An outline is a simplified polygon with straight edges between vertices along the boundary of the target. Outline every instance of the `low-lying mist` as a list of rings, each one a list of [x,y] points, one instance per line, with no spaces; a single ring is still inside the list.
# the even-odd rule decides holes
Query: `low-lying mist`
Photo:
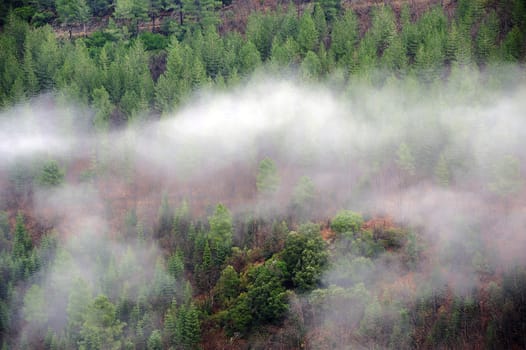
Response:
[[[53,265],[35,278],[49,297],[47,305],[53,312],[52,327],[64,330],[69,297],[81,278],[94,296],[102,292],[117,301],[123,290],[153,298],[146,289],[162,278],[157,259],[163,249],[124,234],[126,216],[133,209],[145,237],[152,234],[163,195],[174,208],[187,201],[194,217],[206,220],[217,203],[224,203],[234,214],[273,215],[289,218],[300,178],[307,176],[315,187],[307,217],[324,225],[342,208],[360,212],[366,218],[385,218],[422,235],[428,256],[422,258],[407,286],[394,286],[395,281],[405,278],[406,272],[390,260],[388,251],[374,270],[363,267],[356,273],[380,286],[392,285],[393,293],[420,294],[420,279],[439,270],[440,278],[421,283],[431,288],[442,288],[446,283],[454,293],[464,294],[479,283],[478,272],[490,262],[501,269],[525,263],[526,194],[524,190],[526,123],[526,88],[523,69],[515,67],[500,67],[499,74],[461,69],[452,73],[447,83],[426,85],[411,79],[389,79],[380,88],[358,81],[315,84],[260,76],[227,91],[208,91],[200,93],[174,113],[157,120],[138,118],[121,129],[105,132],[93,131],[87,122],[95,114],[84,108],[60,103],[50,94],[2,112],[0,116],[1,209],[18,208],[47,230],[55,230],[60,247]],[[24,189],[32,173],[38,181],[37,169],[52,158],[65,174],[65,182],[51,189],[36,182],[31,191]],[[275,162],[281,182],[276,192],[266,197],[255,186],[260,162],[267,157]],[[319,316],[324,324],[351,322],[354,304],[335,298]],[[348,268],[334,264],[322,278],[327,285],[343,285]],[[113,265],[120,285],[105,285],[101,266]],[[11,193],[15,184],[20,184],[15,195]],[[101,256],[117,257],[102,261]],[[303,299],[320,297],[308,294]],[[243,241],[242,237],[236,237],[234,243]],[[465,258],[476,252],[476,258]]]

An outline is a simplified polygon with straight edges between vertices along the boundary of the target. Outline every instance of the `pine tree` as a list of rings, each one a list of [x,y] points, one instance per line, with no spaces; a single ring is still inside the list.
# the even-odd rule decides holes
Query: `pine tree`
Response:
[[[318,34],[318,37],[323,45],[328,33],[328,27],[323,9],[319,3],[315,3],[312,17]]]
[[[167,267],[167,269],[171,276],[176,280],[180,279],[183,275],[184,269],[184,262],[183,255],[181,251],[177,251],[176,253],[171,255],[168,260]]]
[[[261,65],[261,58],[259,52],[256,47],[251,41],[246,41],[241,47],[239,51],[239,72],[244,75],[251,74],[257,67]]]
[[[210,247],[208,240],[206,240],[202,256],[201,263],[198,267],[198,276],[200,276],[199,281],[200,279],[201,288],[205,291],[210,291],[211,286],[212,260],[212,255]]]
[[[154,330],[148,338],[147,347],[148,350],[161,350],[163,349],[161,332],[158,330]]]
[[[318,0],[317,2],[321,7],[324,11],[327,21],[327,22],[332,23],[336,18],[341,9],[341,0]]]
[[[280,67],[285,67],[289,66],[294,65],[299,62],[300,53],[300,49],[298,44],[293,38],[289,37],[282,44],[276,37],[274,40],[272,46],[272,52],[271,61]]]
[[[223,40],[219,35],[215,27],[211,26],[208,26],[204,33],[201,48],[201,55],[203,62],[205,66],[207,76],[214,78],[219,74],[221,69],[224,65],[224,53]]]
[[[459,35],[456,24],[453,22],[450,27],[446,43],[445,50],[445,59],[447,63],[449,63],[455,60],[456,60],[457,53],[459,46]]]
[[[27,291],[24,297],[23,313],[25,321],[31,323],[33,327],[42,327],[46,323],[48,319],[48,315],[46,301],[44,292],[39,285],[33,284]]]
[[[230,211],[222,204],[218,204],[215,210],[214,215],[208,218],[210,226],[210,237],[213,243],[213,247],[222,247],[229,250],[232,244],[233,227],[232,221],[232,217]]]
[[[479,63],[486,63],[495,55],[497,38],[498,36],[499,21],[497,16],[495,12],[491,11],[485,19],[479,28],[476,39],[476,52],[477,58]]]
[[[211,27],[215,29],[215,28],[220,22],[219,13],[218,9],[222,6],[222,2],[217,0],[200,0],[200,9],[199,13],[200,21],[202,28],[207,30]]]
[[[32,241],[26,228],[25,223],[24,215],[20,211],[17,215],[16,219],[14,235],[13,250],[13,258],[22,261],[28,259],[30,255],[33,245]]]
[[[110,116],[114,108],[110,100],[109,94],[104,87],[100,87],[93,90],[93,106],[96,110],[93,122],[95,129],[100,132],[107,131],[109,127],[109,122]]]
[[[266,61],[270,57],[273,39],[275,35],[276,30],[279,29],[278,20],[278,16],[271,14],[266,14],[254,13],[249,16],[247,21],[246,34],[247,40],[254,43],[260,54],[262,61]]]
[[[304,220],[308,218],[312,214],[314,201],[317,195],[316,192],[316,188],[314,184],[310,178],[306,176],[302,176],[294,188],[292,198],[292,207],[299,220]]]
[[[200,341],[201,339],[201,333],[199,317],[198,311],[192,302],[186,309],[184,313],[184,320],[182,336],[182,342],[186,349],[195,349]]]
[[[280,183],[280,178],[275,163],[271,159],[267,157],[262,160],[259,164],[259,168],[256,180],[256,185],[258,192],[264,195],[270,195],[274,193],[278,190]]]
[[[221,273],[220,277],[215,287],[215,292],[219,299],[221,304],[225,307],[229,307],[240,293],[240,283],[239,275],[231,265],[228,265]]]
[[[290,37],[291,38],[297,38],[298,34],[299,26],[299,19],[295,8],[292,3],[290,3],[286,13],[283,17],[281,23],[279,30],[276,34],[276,37],[283,41]]]
[[[175,299],[173,299],[165,315],[164,322],[164,335],[168,340],[168,344],[173,346],[177,345],[177,328],[178,324],[177,323],[178,315],[177,308],[177,304]]]
[[[113,15],[117,19],[121,19],[130,22],[134,28],[135,34],[138,34],[138,30],[139,22],[148,19],[148,4],[149,2],[141,0],[116,0],[115,5],[115,11]]]
[[[388,48],[396,34],[396,23],[394,15],[392,8],[384,4],[381,5],[373,9],[371,29],[370,30],[371,36],[379,56],[382,56],[384,51]]]
[[[43,166],[37,179],[40,186],[46,187],[50,188],[51,187],[59,186],[64,180],[64,173],[55,160],[48,160]]]
[[[108,348],[106,349],[117,349],[121,347],[122,343],[122,335],[124,324],[116,318],[116,311],[115,307],[105,295],[99,295],[88,307],[80,334],[82,339],[78,342],[81,349],[95,348],[98,349]]]
[[[35,67],[31,50],[30,46],[26,44],[25,47],[23,63],[24,81],[25,89],[27,96],[31,97],[36,95],[39,91],[39,86],[37,77],[35,73]]]
[[[91,10],[85,0],[55,0],[56,9],[59,16],[60,21],[64,24],[69,25],[76,23],[83,23],[83,32],[86,33],[85,25],[91,16]]]
[[[346,62],[353,53],[359,37],[358,26],[358,21],[355,14],[352,10],[347,10],[342,18],[336,20],[333,25],[331,36],[331,46],[330,51],[334,54],[335,61]]]
[[[304,79],[309,80],[314,80],[318,78],[321,73],[321,63],[317,55],[312,51],[308,51],[300,67],[300,71]]]
[[[164,193],[161,200],[161,204],[158,210],[158,237],[162,237],[170,233],[172,225],[173,219],[173,212],[168,201],[167,193]]]
[[[158,109],[164,112],[169,112],[173,110],[176,105],[180,102],[182,96],[185,92],[184,83],[185,85],[185,68],[183,60],[182,45],[178,42],[176,37],[173,36],[168,50],[168,54],[166,66],[166,70],[159,78],[155,87],[155,103]]]
[[[84,318],[89,306],[92,301],[92,295],[88,284],[82,278],[77,278],[73,283],[68,299],[67,309],[67,321],[68,319],[67,329],[69,336],[74,344],[80,339],[80,331],[85,319]]]
[[[303,54],[305,54],[309,51],[315,51],[317,47],[319,38],[316,26],[309,12],[305,12],[301,18],[299,25],[299,30],[298,34],[297,41]]]

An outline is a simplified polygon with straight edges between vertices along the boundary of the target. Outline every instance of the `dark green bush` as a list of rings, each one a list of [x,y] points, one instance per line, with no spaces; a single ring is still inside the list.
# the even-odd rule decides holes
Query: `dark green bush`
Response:
[[[148,32],[144,32],[139,35],[139,39],[143,42],[144,46],[147,51],[161,50],[166,48],[168,46],[169,42],[168,38],[165,36],[161,34],[154,33]]]

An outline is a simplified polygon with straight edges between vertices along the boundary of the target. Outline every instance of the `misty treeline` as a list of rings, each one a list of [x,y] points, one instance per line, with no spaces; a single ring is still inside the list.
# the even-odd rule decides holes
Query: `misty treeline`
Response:
[[[459,0],[453,17],[449,18],[442,7],[436,5],[417,17],[406,3],[397,14],[389,5],[371,6],[368,24],[360,24],[358,15],[351,9],[343,10],[337,1],[323,1],[306,5],[300,16],[293,5],[279,12],[253,13],[248,16],[244,35],[232,30],[219,35],[216,21],[201,20],[199,16],[192,16],[186,25],[174,25],[162,33],[132,33],[125,24],[111,25],[86,37],[72,41],[58,39],[49,25],[39,27],[28,25],[14,9],[7,16],[0,39],[1,44],[0,67],[2,73],[0,103],[6,107],[43,92],[54,91],[67,101],[91,105],[98,112],[94,122],[101,127],[112,121],[116,123],[135,118],[152,110],[165,114],[181,106],[194,91],[208,87],[222,88],[234,85],[258,69],[280,73],[291,71],[305,80],[331,79],[342,84],[359,79],[379,86],[392,78],[414,78],[429,84],[447,79],[462,67],[482,68],[496,62],[522,62],[525,54],[526,10],[523,1],[478,1]],[[94,8],[104,0],[88,4]],[[42,6],[53,6],[53,2],[46,2]]]
[[[372,7],[368,30],[362,31],[356,14],[332,0],[307,5],[299,17],[296,7],[283,12],[255,13],[249,16],[245,34],[223,33],[196,14],[165,28],[165,35],[133,31],[140,18],[130,17],[129,29],[113,26],[74,41],[57,39],[50,26],[36,27],[20,19],[22,10],[10,12],[0,35],[1,88],[0,145],[0,333],[2,349],[86,349],[305,348],[316,349],[375,348],[509,348],[526,346],[526,272],[523,205],[525,78],[524,68],[526,12],[522,1],[458,1],[452,18],[437,6],[416,18],[406,5],[398,15],[388,6]],[[59,13],[59,2],[31,2]],[[88,1],[93,14],[95,5],[105,6],[105,1]],[[293,81],[272,80],[268,76],[287,76]]]

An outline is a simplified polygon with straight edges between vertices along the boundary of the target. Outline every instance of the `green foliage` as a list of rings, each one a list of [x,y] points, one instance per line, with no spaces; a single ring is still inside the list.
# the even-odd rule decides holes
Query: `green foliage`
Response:
[[[67,328],[73,341],[76,342],[80,339],[80,331],[85,320],[85,316],[92,301],[92,295],[88,284],[82,278],[78,278],[74,281],[69,295],[67,307],[67,317],[68,323]]]
[[[142,41],[146,51],[154,51],[166,49],[169,45],[169,41],[167,37],[160,34],[148,32],[142,32],[137,38]]]
[[[216,27],[220,22],[220,18],[219,13],[217,10],[221,8],[222,2],[217,0],[203,0],[199,2],[200,6],[200,11],[199,15],[202,28],[207,29],[211,27]]]
[[[249,300],[250,310],[253,310],[253,317],[255,324],[263,324],[271,322],[277,322],[281,320],[288,308],[287,301],[287,296],[284,288],[282,284],[284,272],[284,268],[278,260],[269,260],[263,265],[257,266],[247,272],[248,278],[247,296]]]
[[[300,51],[299,46],[293,38],[289,37],[282,43],[276,38],[274,40],[272,46],[272,50],[271,61],[281,67],[285,67],[289,65],[297,63],[299,59],[299,55]]]
[[[359,331],[362,336],[367,337],[373,339],[378,339],[382,333],[383,329],[382,325],[383,315],[380,304],[377,299],[373,299],[365,308],[364,316],[360,322],[360,329]]]
[[[239,50],[239,72],[242,74],[249,74],[253,72],[257,67],[261,65],[261,57],[259,52],[256,47],[251,41],[247,41],[247,42],[243,44]]]
[[[143,20],[147,19],[148,11],[148,3],[144,1],[136,0],[116,0],[115,5],[115,10],[114,14],[115,18],[119,19],[130,20]]]
[[[215,210],[214,215],[208,218],[209,223],[210,227],[210,238],[214,243],[216,247],[223,247],[229,250],[232,244],[233,227],[231,212],[222,204],[218,204]]]
[[[49,188],[57,186],[61,184],[64,180],[64,171],[58,167],[58,163],[54,160],[49,160],[43,165],[41,170],[38,176],[37,180],[40,186]]]
[[[302,16],[299,23],[299,29],[297,39],[299,45],[301,50],[304,54],[310,51],[316,50],[318,43],[319,35],[314,21],[312,17],[309,12],[305,12]]]
[[[324,11],[326,18],[328,22],[332,22],[337,16],[341,9],[341,0],[318,0],[317,2],[321,7]]]
[[[492,10],[485,18],[483,22],[479,28],[476,39],[476,55],[479,63],[485,63],[492,58],[495,54],[496,49],[496,45],[499,29],[499,22],[496,13]]]
[[[525,37],[524,32],[520,30],[518,26],[514,26],[506,36],[502,44],[502,48],[504,52],[504,58],[511,61],[517,61],[524,57],[525,49],[524,40],[525,42]]]
[[[358,41],[359,34],[358,29],[358,19],[352,10],[347,10],[342,17],[336,20],[333,25],[331,35],[332,41],[331,46],[331,50],[336,60],[344,64],[352,58],[355,47]]]
[[[396,23],[392,9],[392,8],[386,5],[381,5],[374,8],[372,15],[372,26],[370,31],[371,36],[377,51],[380,56],[383,55],[384,51],[388,48],[396,34]]]
[[[268,14],[255,13],[248,16],[246,32],[247,41],[254,43],[260,54],[261,59],[264,61],[270,57],[273,39],[276,31],[279,27],[277,24],[278,19],[276,15]]]
[[[232,336],[234,333],[238,333],[245,334],[250,328],[253,321],[253,317],[251,311],[250,300],[246,292],[242,292],[236,299],[233,305],[226,312],[222,314],[223,318],[222,322],[225,324],[225,329],[227,333]]]
[[[163,349],[161,332],[158,330],[154,330],[151,334],[149,338],[148,337],[147,348],[149,350],[161,350]]]
[[[100,132],[107,131],[109,127],[110,116],[114,109],[113,103],[111,103],[109,94],[104,87],[100,87],[93,90],[93,97],[92,95],[93,102],[93,106],[96,111],[93,122],[95,129]]]
[[[335,217],[331,221],[331,229],[336,232],[340,234],[351,233],[356,233],[360,231],[363,223],[363,219],[361,214],[352,211],[346,210],[342,210],[337,213]]]
[[[325,16],[324,10],[318,2],[314,6],[312,17],[315,24],[316,29],[318,36],[322,43],[322,45],[328,33],[328,29],[327,22]]]
[[[224,60],[223,53],[224,51],[223,42],[218,33],[215,27],[210,26],[204,33],[204,35],[200,43],[200,52],[206,71],[207,76],[212,78],[216,78],[224,64]]]
[[[124,325],[116,317],[116,308],[107,297],[103,295],[98,295],[89,306],[85,315],[85,319],[80,332],[81,339],[79,342],[79,349],[120,349],[122,342],[121,337]]]
[[[270,195],[274,193],[278,190],[280,183],[280,179],[277,168],[275,164],[271,159],[267,157],[262,160],[259,164],[259,168],[256,180],[256,185],[258,192],[264,195]]]
[[[408,175],[411,176],[415,174],[415,162],[413,154],[411,149],[407,143],[401,143],[397,151],[397,157],[396,162],[400,169]]]
[[[169,203],[167,194],[164,193],[161,200],[161,204],[158,210],[158,228],[159,236],[164,236],[171,232],[172,225],[173,221],[173,211]]]
[[[311,179],[306,176],[302,176],[299,180],[297,184],[294,188],[292,199],[292,207],[296,214],[300,219],[304,219],[308,217],[312,214],[314,203],[314,201],[317,195],[316,189]]]
[[[171,276],[176,280],[180,279],[183,275],[184,269],[184,262],[182,253],[179,251],[170,256],[167,263],[167,269]]]
[[[470,334],[480,341],[485,333],[488,348],[513,348],[524,343],[524,268],[497,277],[493,259],[484,245],[473,239],[449,242],[440,249],[442,267],[460,266],[482,276],[482,296],[454,296],[438,268],[431,278],[423,263],[426,236],[392,228],[362,230],[363,217],[351,211],[339,211],[330,224],[337,237],[326,246],[316,225],[300,226],[297,234],[287,229],[312,218],[322,220],[325,212],[313,207],[319,195],[311,178],[301,177],[292,192],[292,215],[271,221],[232,215],[221,203],[207,220],[190,211],[185,201],[174,213],[164,195],[157,222],[151,222],[151,212],[141,222],[134,210],[127,213],[120,238],[137,236],[137,244],[112,252],[114,243],[94,248],[95,256],[79,254],[82,261],[89,256],[97,266],[88,280],[67,280],[79,271],[77,252],[68,250],[32,216],[28,230],[20,213],[10,234],[9,219],[14,207],[28,208],[35,184],[53,188],[64,182],[64,172],[55,161],[30,164],[8,163],[8,182],[11,187],[1,204],[7,212],[0,212],[0,336],[3,348],[160,349],[196,349],[201,341],[201,328],[223,326],[234,344],[240,336],[257,338],[255,347],[282,346],[282,339],[298,339],[296,347],[337,348],[350,338],[359,342],[358,347],[412,348],[458,348]],[[356,4],[344,12],[338,0],[321,0],[310,6],[291,4],[285,14],[271,11],[250,14],[244,35],[229,31],[236,20],[229,11],[219,12],[220,1],[116,0],[62,0],[52,1],[20,2],[10,1],[0,4],[3,25],[0,42],[0,106],[7,107],[48,91],[61,100],[91,107],[94,127],[102,138],[114,125],[148,115],[153,105],[163,116],[181,107],[192,93],[204,87],[228,87],[268,63],[272,72],[280,73],[289,69],[308,81],[331,79],[348,86],[354,99],[356,82],[393,88],[398,78],[409,77],[405,83],[434,91],[437,109],[446,98],[479,100],[477,84],[497,84],[504,79],[492,71],[491,64],[502,60],[522,63],[525,53],[526,8],[523,1],[457,0],[455,18],[448,17],[440,5],[423,12],[408,5],[402,6],[399,22],[389,5],[372,6],[368,14]],[[410,133],[406,142],[397,145],[374,169],[374,173],[397,164],[403,184],[417,176],[433,175],[438,185],[456,187],[465,179],[456,166],[466,161],[449,147],[447,138],[431,137],[420,149]],[[520,157],[490,155],[488,172],[479,175],[504,203],[522,188]],[[91,13],[107,17],[113,9],[119,26],[111,19],[107,28],[73,41],[58,39],[50,26],[36,27],[55,19],[66,25],[87,24]],[[255,185],[259,194],[270,195],[279,191],[281,180],[274,162],[267,157],[260,162]],[[165,35],[137,31],[149,15],[153,22],[164,11],[173,11],[162,30]],[[54,298],[66,299],[67,326],[65,330],[55,329],[64,320],[47,305],[61,306]],[[32,284],[37,270],[50,271],[49,288],[58,295],[46,295],[48,286]],[[403,271],[405,279],[377,281],[385,266]],[[37,340],[24,331],[18,343],[11,341],[19,322],[38,330]],[[158,243],[163,251],[152,269],[146,269],[155,259],[143,255]],[[437,87],[441,80],[468,93],[455,96]],[[248,249],[233,247],[234,228],[240,244]],[[303,292],[301,304],[288,288]],[[424,285],[429,292],[414,291],[413,284]],[[421,124],[431,129],[438,125],[423,119]],[[321,202],[331,211],[333,197]],[[92,290],[110,295],[93,298]],[[478,320],[484,311],[486,329]],[[324,332],[332,337],[321,345]],[[359,19],[370,18],[371,24],[359,23]],[[406,104],[414,102],[405,98],[395,103]],[[331,273],[323,275],[330,261]],[[7,6],[15,9],[6,17]],[[520,68],[510,74],[523,75]],[[103,169],[95,161],[92,169]],[[122,225],[120,213],[114,221]],[[485,286],[487,278],[495,281]]]
[[[55,4],[58,16],[61,22],[67,25],[70,25],[74,23],[86,23],[90,19],[91,15],[91,10],[85,0],[55,0]]]
[[[48,321],[48,315],[46,305],[46,301],[45,297],[44,292],[40,286],[33,284],[26,293],[24,297],[24,303],[23,310],[24,318],[27,322],[41,326]]]
[[[166,70],[158,79],[155,89],[155,100],[157,108],[164,112],[170,112],[179,103],[182,97],[189,89],[187,78],[187,71],[185,67],[184,57],[182,51],[183,47],[178,42],[174,35],[168,48],[168,54],[166,66]]]
[[[310,80],[315,80],[320,76],[322,68],[320,60],[316,54],[312,51],[308,51],[300,67],[300,71],[304,79]]]
[[[285,242],[285,246],[281,254],[281,258],[285,264],[288,277],[294,287],[298,287],[300,291],[307,291],[316,287],[328,260],[325,244],[319,232],[319,226],[312,224],[307,224],[300,226],[298,233],[294,232],[290,232]]]
[[[225,307],[230,306],[240,293],[240,280],[238,274],[232,266],[228,265],[221,273],[220,277],[215,287],[215,292],[217,293],[220,303]]]
[[[194,304],[191,303],[187,305],[184,305],[178,310],[176,326],[177,328],[176,335],[177,342],[182,345],[183,349],[196,349],[199,342],[201,338],[201,331],[198,311]]]
[[[24,216],[21,211],[17,214],[14,234],[13,249],[12,253],[14,259],[19,259],[17,260],[23,261],[27,260],[30,256],[31,251],[33,247],[33,244],[25,225],[25,221]]]

